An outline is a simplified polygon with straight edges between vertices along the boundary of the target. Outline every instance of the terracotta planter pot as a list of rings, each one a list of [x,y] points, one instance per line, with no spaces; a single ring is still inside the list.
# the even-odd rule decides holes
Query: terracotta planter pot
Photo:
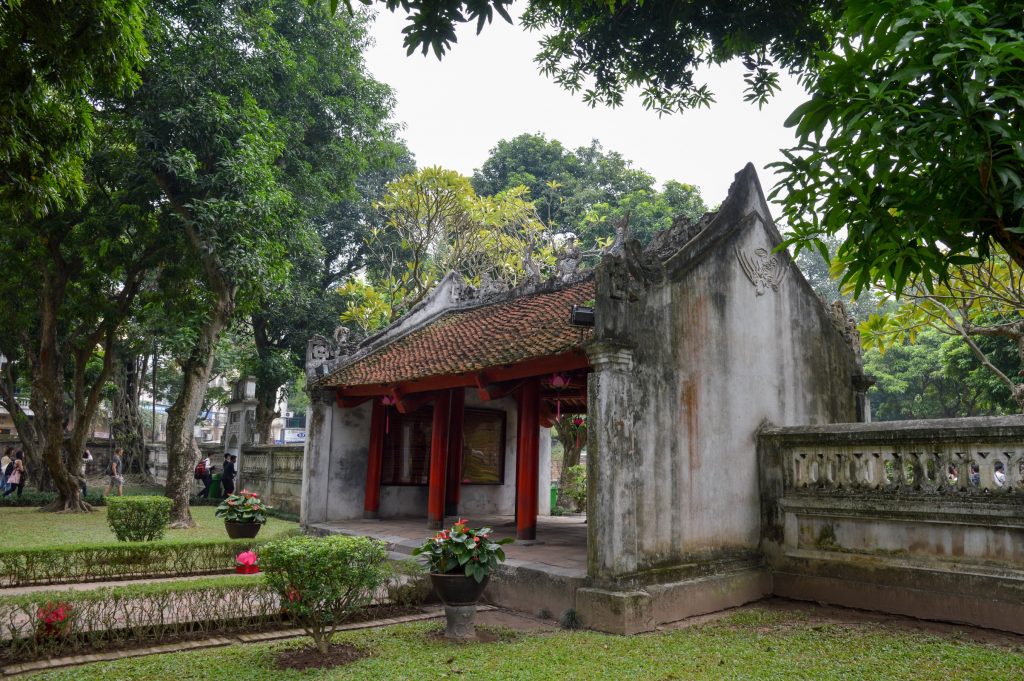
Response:
[[[259,572],[259,567],[256,565],[236,565],[235,569],[237,573],[242,574],[254,574]]]
[[[223,521],[228,535],[231,539],[246,538],[255,538],[263,524],[261,523],[248,523],[228,521]]]
[[[482,582],[478,582],[473,578],[461,573],[450,573],[444,574],[430,573],[430,578],[435,591],[444,605],[457,607],[475,605],[480,598],[489,581],[489,575],[484,578]]]

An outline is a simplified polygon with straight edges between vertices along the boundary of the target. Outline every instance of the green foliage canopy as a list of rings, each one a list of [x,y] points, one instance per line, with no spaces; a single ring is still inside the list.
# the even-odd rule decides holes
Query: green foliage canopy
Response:
[[[897,294],[915,279],[927,282],[945,277],[949,268],[987,257],[998,243],[1019,266],[1024,266],[1024,65],[1024,3],[989,0],[961,4],[942,0],[849,0],[843,20],[846,27],[835,51],[823,53],[821,66],[806,79],[813,98],[796,109],[786,124],[794,126],[800,141],[776,167],[783,175],[772,196],[782,198],[795,245],[822,247],[824,236],[846,234],[837,256],[847,269],[843,279],[861,289],[878,281]]]

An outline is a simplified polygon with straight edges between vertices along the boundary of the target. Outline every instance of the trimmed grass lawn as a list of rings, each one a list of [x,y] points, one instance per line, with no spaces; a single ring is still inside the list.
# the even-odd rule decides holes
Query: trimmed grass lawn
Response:
[[[3,529],[4,547],[10,549],[78,544],[116,542],[116,538],[107,524],[107,507],[98,507],[89,514],[65,514],[43,513],[35,508],[0,507],[0,525]],[[168,530],[164,538],[170,540],[220,540],[228,538],[222,521],[214,516],[215,506],[192,507],[191,512],[198,526],[187,530]],[[298,527],[297,523],[270,517],[258,535],[260,539],[273,537]]]
[[[559,632],[548,634],[506,633],[501,642],[452,645],[430,636],[442,626],[437,623],[419,623],[339,634],[335,641],[351,643],[371,655],[346,667],[300,672],[276,669],[276,653],[307,644],[304,640],[273,644],[243,645],[93,664],[40,675],[34,679],[70,681],[147,679],[268,681],[279,679],[423,679],[555,679],[628,681],[682,679],[707,680],[732,679],[797,680],[878,679],[1018,681],[1024,677],[1024,655],[1021,651],[917,632],[877,623],[837,624],[811,620],[801,612],[752,609],[704,625],[662,633],[630,637],[617,637],[588,632]]]

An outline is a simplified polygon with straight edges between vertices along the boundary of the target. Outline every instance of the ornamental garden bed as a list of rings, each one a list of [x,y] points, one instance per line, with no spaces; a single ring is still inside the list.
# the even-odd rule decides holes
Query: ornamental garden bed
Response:
[[[32,660],[206,638],[225,635],[266,631],[295,626],[283,613],[279,596],[259,575],[214,577],[194,580],[139,584],[82,591],[44,591],[18,596],[0,596],[0,664],[24,663]],[[415,604],[388,602],[383,592],[382,601],[346,618],[344,622],[363,622],[422,612]]]

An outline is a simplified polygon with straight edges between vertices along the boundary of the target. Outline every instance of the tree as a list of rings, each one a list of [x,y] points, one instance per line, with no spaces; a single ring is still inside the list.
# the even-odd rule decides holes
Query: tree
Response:
[[[976,264],[951,268],[945,281],[916,282],[903,291],[903,303],[890,314],[874,315],[860,326],[864,342],[881,350],[906,341],[914,342],[920,329],[927,328],[961,339],[980,365],[990,372],[1017,404],[1020,411],[1024,412],[1024,383],[1019,378],[1024,375],[1024,272],[1013,266],[1007,256],[993,256]],[[991,352],[1005,351],[1007,345],[1016,351],[1016,370],[1009,370],[992,359]],[[981,338],[1002,339],[1002,344],[988,344],[988,349],[980,342]]]
[[[135,312],[135,301],[149,270],[157,264],[165,243],[158,229],[152,210],[153,187],[126,181],[134,152],[121,129],[104,122],[102,131],[107,145],[93,155],[86,167],[87,201],[79,208],[66,207],[34,219],[0,221],[0,287],[6,302],[0,312],[0,324],[13,331],[0,340],[0,351],[23,365],[31,384],[32,422],[25,417],[13,394],[14,377],[10,372],[0,386],[6,408],[14,415],[30,461],[44,462],[59,496],[47,510],[86,511],[90,508],[80,497],[78,464],[106,383],[115,364],[116,348],[124,324]],[[121,202],[129,197],[143,206],[137,209],[122,209]]]
[[[183,321],[179,334],[187,347],[180,363],[183,383],[168,413],[168,496],[173,500],[172,525],[190,526],[189,498],[193,470],[198,454],[192,430],[203,404],[219,339],[236,316],[251,313],[265,289],[282,285],[288,273],[288,254],[315,239],[295,197],[301,192],[301,183],[317,171],[303,155],[305,146],[337,143],[334,153],[346,153],[352,129],[348,118],[335,116],[336,98],[299,97],[290,89],[297,84],[312,86],[319,71],[314,46],[328,23],[346,36],[346,21],[328,19],[321,10],[305,8],[300,2],[225,2],[210,0],[184,4],[168,1],[157,2],[147,34],[152,56],[143,74],[143,83],[129,100],[109,102],[137,122],[141,164],[160,187],[163,226],[178,239],[178,252],[186,255],[175,267],[176,281],[166,280],[181,295],[165,299],[166,318]],[[348,177],[337,177],[339,184],[353,181]],[[338,48],[358,50],[357,44]]]
[[[22,220],[82,203],[86,196],[85,161],[89,156],[94,130],[94,109],[89,99],[101,92],[122,92],[138,84],[137,72],[147,53],[141,30],[147,4],[146,0],[77,0],[73,2],[29,2],[14,0],[0,4],[0,77],[0,121],[0,210],[6,219]]]
[[[837,1],[749,2],[726,1],[682,2],[651,0],[644,2],[578,2],[571,0],[531,0],[523,16],[523,24],[528,30],[545,31],[536,60],[543,72],[572,93],[583,90],[585,102],[620,105],[628,88],[639,88],[646,106],[664,113],[711,104],[714,93],[695,79],[700,68],[742,57],[746,70],[747,100],[763,103],[777,88],[776,64],[787,69],[803,68],[820,50],[828,47],[841,4]],[[512,0],[446,0],[429,3],[381,0],[390,11],[406,11],[410,22],[403,31],[408,52],[433,50],[439,59],[456,42],[455,27],[459,23],[475,20],[478,32],[491,21],[495,12],[511,23],[507,10]],[[339,1],[329,0],[333,8]]]
[[[671,180],[666,182],[662,191],[656,190],[654,177],[614,151],[605,151],[599,141],[593,140],[589,146],[569,150],[556,140],[547,140],[543,134],[522,134],[510,140],[502,140],[492,149],[488,158],[473,175],[473,186],[479,195],[492,195],[521,185],[527,188],[539,215],[550,231],[572,233],[588,246],[595,246],[599,241],[614,237],[613,225],[619,224],[628,213],[631,233],[645,243],[655,232],[670,227],[674,217],[682,215],[696,221],[706,210],[697,187]]]
[[[919,0],[913,2],[850,0],[843,16],[843,34],[836,49],[822,54],[820,66],[805,78],[813,98],[794,111],[787,124],[795,127],[799,142],[776,167],[783,175],[772,196],[782,198],[796,247],[821,247],[824,236],[846,234],[837,256],[847,269],[844,278],[860,289],[877,281],[896,294],[915,282],[942,281],[952,268],[988,258],[997,243],[1018,267],[1024,266],[1024,147],[1021,136],[1024,119],[1024,3],[981,0],[969,4]]]
[[[477,196],[468,179],[453,171],[431,166],[389,184],[379,207],[386,221],[383,227],[374,227],[367,241],[369,253],[367,276],[373,291],[358,283],[348,285],[344,290],[370,305],[369,309],[354,300],[341,319],[357,324],[370,320],[390,323],[420,302],[448,272],[459,272],[467,281],[482,283],[485,279],[511,286],[523,278],[527,259],[550,259],[550,249],[546,249],[543,223],[537,218],[533,204],[526,199],[526,188],[519,187],[488,197]]]
[[[975,357],[960,338],[946,335],[932,328],[923,328],[917,333],[913,344],[908,341],[885,347],[884,352],[873,346],[866,348],[864,354],[865,372],[875,378],[876,383],[869,393],[872,404],[872,418],[879,421],[934,418],[944,418],[1013,413],[1016,405],[1007,389]],[[1016,361],[1009,343],[982,337],[979,342],[994,363],[1009,371]]]

